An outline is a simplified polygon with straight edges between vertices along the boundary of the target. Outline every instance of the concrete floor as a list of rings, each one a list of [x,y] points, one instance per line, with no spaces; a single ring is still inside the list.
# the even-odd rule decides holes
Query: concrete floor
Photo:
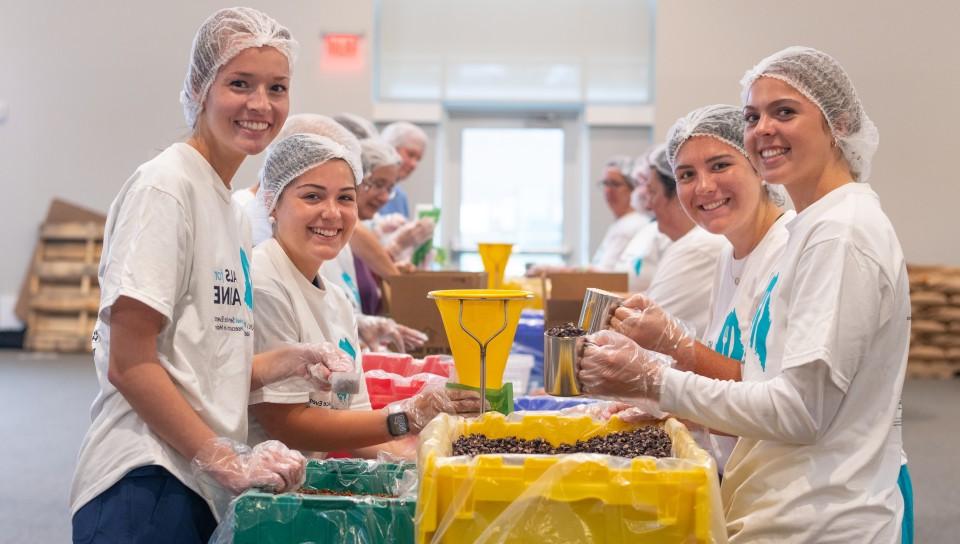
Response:
[[[67,502],[77,450],[89,422],[89,406],[98,389],[91,356],[51,356],[0,350],[0,468],[0,538],[0,544],[33,542],[42,543],[68,542],[71,536]],[[904,431],[916,497],[916,543],[957,543],[960,533],[960,397],[960,379],[946,381],[908,381],[904,393]]]

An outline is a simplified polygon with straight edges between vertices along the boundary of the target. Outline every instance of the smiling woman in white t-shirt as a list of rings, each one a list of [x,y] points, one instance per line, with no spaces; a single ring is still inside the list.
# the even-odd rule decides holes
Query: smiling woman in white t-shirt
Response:
[[[873,190],[865,184],[879,137],[844,69],[832,57],[814,49],[793,46],[764,59],[744,77],[745,149],[766,181],[785,186],[798,214],[788,225],[788,241],[768,280],[745,341],[744,382],[722,381],[668,367],[624,335],[606,330],[592,338],[600,347],[586,349],[580,374],[585,391],[602,392],[616,389],[617,397],[655,399],[663,410],[741,437],[727,464],[721,490],[731,542],[910,542],[912,530],[909,478],[903,460],[899,405],[909,341],[910,298],[904,258],[898,239]],[[697,364],[695,349],[670,352],[684,368]],[[623,319],[621,331],[644,320],[645,309]],[[681,347],[690,341],[674,336],[667,344]]]
[[[274,236],[256,247],[253,259],[253,287],[257,303],[255,341],[257,352],[271,350],[284,345],[306,342],[324,346],[327,353],[337,353],[348,362],[344,370],[361,374],[357,323],[348,293],[319,274],[323,262],[334,259],[350,240],[358,221],[357,191],[359,182],[363,179],[359,155],[343,143],[321,135],[298,133],[278,141],[269,148],[261,174],[259,194],[273,225]],[[370,410],[362,377],[358,377],[357,398],[352,400],[345,391],[337,393],[319,391],[297,378],[259,388],[250,395],[251,440],[275,438],[294,448],[314,452],[350,450],[361,455],[375,456],[375,451],[363,450],[421,430],[436,414],[480,412],[480,395],[465,391],[430,389],[380,410]]]
[[[215,526],[214,503],[254,486],[279,491],[296,487],[303,476],[304,458],[277,442],[247,448],[247,399],[251,389],[296,375],[325,374],[309,346],[287,348],[253,357],[253,296],[249,266],[249,230],[230,198],[230,181],[246,156],[262,152],[280,130],[289,109],[288,89],[295,45],[288,30],[261,12],[246,7],[219,10],[203,23],[195,38],[181,99],[192,134],[185,143],[176,143],[137,169],[109,208],[99,275],[102,296],[93,342],[100,391],[93,404],[91,425],[81,447],[71,494],[74,542],[206,542]]]

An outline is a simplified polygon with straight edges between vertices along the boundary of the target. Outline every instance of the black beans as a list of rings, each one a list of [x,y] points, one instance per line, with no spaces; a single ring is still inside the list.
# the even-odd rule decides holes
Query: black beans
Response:
[[[548,336],[561,337],[576,337],[585,335],[586,331],[577,327],[570,322],[563,325],[554,327],[545,332]]]
[[[662,428],[651,425],[632,431],[619,432],[592,438],[572,444],[564,444],[554,447],[548,442],[539,438],[527,440],[514,437],[491,439],[482,434],[465,435],[457,439],[453,445],[453,455],[505,454],[509,453],[534,454],[596,453],[631,458],[640,456],[671,457],[671,440]]]

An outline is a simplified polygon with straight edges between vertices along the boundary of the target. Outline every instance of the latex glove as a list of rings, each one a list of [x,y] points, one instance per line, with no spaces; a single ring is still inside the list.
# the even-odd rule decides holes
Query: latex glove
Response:
[[[403,260],[394,263],[395,266],[400,273],[405,274],[410,273],[416,271],[416,266],[412,264],[409,260]]]
[[[672,360],[660,354],[643,349],[628,337],[613,331],[605,330],[586,337],[576,376],[581,383],[584,394],[620,400],[646,399],[659,400],[663,369],[672,365]]]
[[[383,351],[387,344],[393,344],[400,353],[404,352],[409,348],[414,348],[422,346],[428,338],[424,333],[397,323],[388,317],[361,315],[357,317],[360,338],[373,351]]]
[[[645,349],[668,355],[678,361],[692,362],[695,351],[695,334],[688,326],[665,312],[650,299],[640,293],[627,299],[619,306],[615,308],[611,317],[609,328],[628,337]]]
[[[246,445],[225,437],[219,437],[210,440],[198,451],[191,463],[196,477],[200,480],[206,476],[210,477],[231,494],[236,495],[248,489],[255,488],[275,493],[281,493],[298,489],[303,484],[305,477],[306,458],[298,451],[292,450],[277,440],[271,440],[258,444],[252,448]]]
[[[318,390],[327,391],[331,390],[330,376],[331,372],[355,372],[354,361],[345,353],[332,343],[326,342],[307,344],[293,344],[281,350],[272,363],[264,380],[264,384],[272,384],[272,387],[282,389],[283,385],[276,383],[292,378],[300,378]]]
[[[395,234],[387,247],[387,252],[396,260],[400,260],[400,258],[406,251],[414,249],[424,243],[432,237],[435,225],[431,218],[422,218],[415,221],[410,222],[397,229]]]
[[[441,413],[457,415],[475,414],[480,412],[481,404],[480,392],[454,389],[449,389],[443,386],[436,385],[426,387],[413,397],[392,403],[388,407],[388,413],[406,412],[411,433],[417,434],[435,417]],[[484,401],[485,407],[489,408],[489,403]]]

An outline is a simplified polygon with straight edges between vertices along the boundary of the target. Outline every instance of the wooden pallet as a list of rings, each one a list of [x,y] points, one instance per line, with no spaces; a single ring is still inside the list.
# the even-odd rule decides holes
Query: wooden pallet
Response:
[[[97,271],[103,240],[103,224],[93,222],[46,224],[41,227],[33,264],[28,282],[29,288],[27,331],[24,345],[26,349],[36,351],[79,352],[91,350],[90,338],[95,325],[100,299]]]

